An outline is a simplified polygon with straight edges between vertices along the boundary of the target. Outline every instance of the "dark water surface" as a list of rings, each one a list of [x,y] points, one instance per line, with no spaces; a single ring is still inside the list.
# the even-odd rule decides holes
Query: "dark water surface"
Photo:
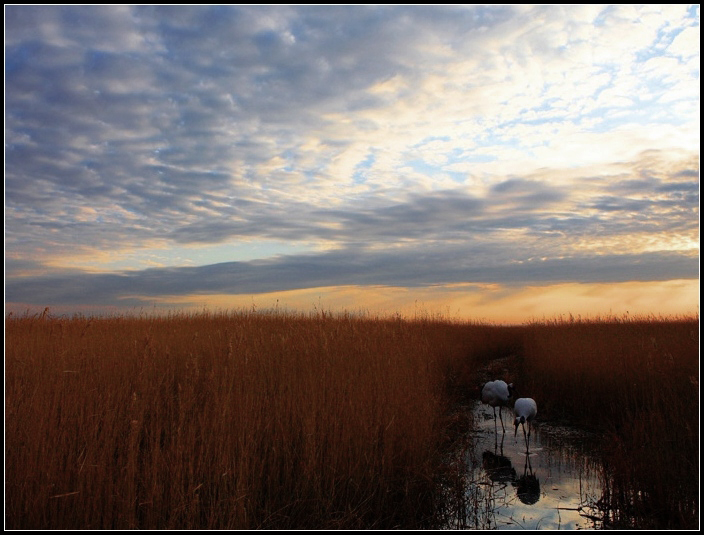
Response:
[[[505,408],[502,414],[506,430],[504,434],[498,417],[495,425],[492,408],[477,402],[472,411],[476,430],[466,457],[467,483],[463,518],[457,519],[453,528],[480,529],[597,529],[603,528],[596,505],[603,492],[597,476],[596,460],[588,455],[595,450],[591,437],[567,429],[535,424],[532,429],[528,455],[523,433],[520,427],[515,438],[511,410]]]

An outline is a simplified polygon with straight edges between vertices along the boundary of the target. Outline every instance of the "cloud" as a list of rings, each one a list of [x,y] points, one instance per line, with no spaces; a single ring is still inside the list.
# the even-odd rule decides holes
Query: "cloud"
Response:
[[[115,273],[90,273],[72,272],[41,276],[19,277],[6,281],[6,298],[9,302],[114,305],[134,306],[159,296],[184,296],[192,294],[261,294],[299,289],[349,285],[425,287],[461,283],[496,283],[504,285],[542,284],[572,282],[600,282],[649,281],[696,278],[698,273],[698,258],[689,254],[675,253],[645,253],[641,254],[583,255],[558,258],[526,258],[521,254],[513,255],[505,249],[484,242],[461,249],[443,245],[399,250],[363,252],[353,249],[326,252],[318,254],[291,255],[264,260],[225,263],[196,267],[161,268]]]
[[[698,251],[699,89],[698,9],[679,6],[252,6],[7,6],[6,11],[6,101],[5,198],[7,295],[29,302],[48,298],[80,302],[94,282],[93,301],[135,298],[160,292],[263,292],[324,285],[378,284],[418,286],[490,279],[493,273],[502,281],[561,280],[624,280],[627,265],[634,266],[634,277],[678,277],[691,272],[692,251]],[[247,243],[287,244],[249,262],[219,262],[227,245],[238,251]],[[158,253],[178,249],[179,262],[164,272],[147,270]],[[121,253],[130,269],[114,273],[114,263]],[[204,287],[192,289],[191,275]]]

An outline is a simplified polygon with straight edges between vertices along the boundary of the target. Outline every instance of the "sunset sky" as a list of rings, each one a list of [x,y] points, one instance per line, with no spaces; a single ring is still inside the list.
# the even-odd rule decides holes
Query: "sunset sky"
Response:
[[[338,310],[409,314],[428,313],[501,322],[516,322],[562,314],[586,315],[699,313],[700,6],[696,5],[544,6],[261,6],[167,7],[5,6],[5,313],[49,307],[58,312],[104,313],[168,308]]]

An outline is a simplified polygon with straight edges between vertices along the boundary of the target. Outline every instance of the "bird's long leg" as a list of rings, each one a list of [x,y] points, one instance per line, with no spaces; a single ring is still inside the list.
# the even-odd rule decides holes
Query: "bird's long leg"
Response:
[[[505,434],[505,427],[502,418],[501,414],[502,412],[502,408],[503,407],[499,406],[499,416],[502,426],[503,433]]]
[[[528,439],[526,435],[525,426],[525,424],[522,424],[523,427],[524,437],[526,441],[526,453],[530,452],[529,451]]]

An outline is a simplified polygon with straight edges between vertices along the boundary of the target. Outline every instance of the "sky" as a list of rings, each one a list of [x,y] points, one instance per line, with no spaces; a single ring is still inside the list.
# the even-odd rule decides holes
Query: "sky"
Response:
[[[48,308],[65,314],[204,309],[319,310],[411,315],[438,315],[496,322],[520,322],[566,314],[589,316],[699,314],[700,25],[698,5],[540,6],[511,5],[353,6],[246,5],[237,6],[5,6],[5,313]]]

